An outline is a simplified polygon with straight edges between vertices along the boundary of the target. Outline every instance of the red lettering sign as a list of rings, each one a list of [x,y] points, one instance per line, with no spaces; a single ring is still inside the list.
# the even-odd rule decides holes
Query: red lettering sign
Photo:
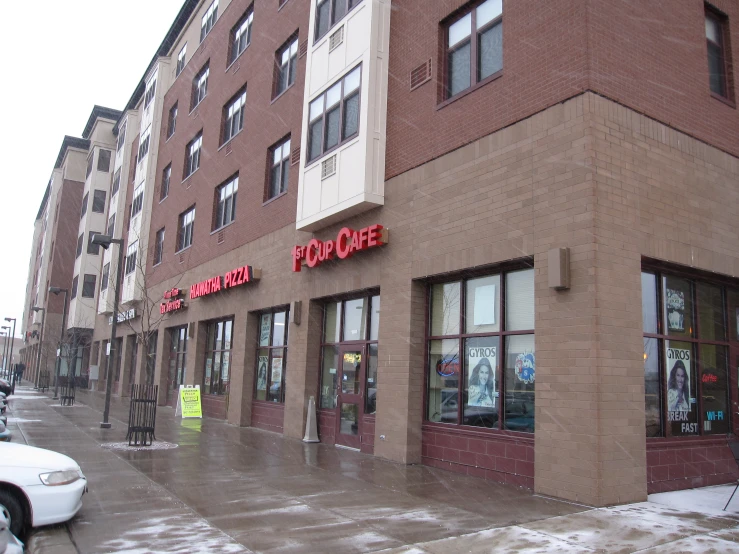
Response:
[[[303,263],[312,268],[318,266],[323,262],[334,258],[334,253],[340,259],[345,259],[357,252],[384,245],[388,243],[388,230],[381,225],[377,224],[355,231],[347,227],[341,229],[338,234],[336,240],[321,241],[315,238],[310,241],[307,246],[296,246],[292,249],[293,271],[300,272]]]
[[[174,288],[164,292],[164,299],[176,298],[177,297],[181,294],[182,290],[178,288]]]
[[[160,304],[160,314],[164,314],[176,311],[185,308],[184,303],[182,299],[178,299],[174,300],[170,300],[166,302]]]
[[[718,379],[717,375],[708,373],[702,375],[702,382],[705,383],[717,383]]]
[[[190,298],[192,299],[216,293],[224,289],[228,289],[245,284],[260,278],[260,269],[255,269],[251,266],[243,266],[226,273],[224,276],[216,276],[201,282],[191,285],[190,290]]]

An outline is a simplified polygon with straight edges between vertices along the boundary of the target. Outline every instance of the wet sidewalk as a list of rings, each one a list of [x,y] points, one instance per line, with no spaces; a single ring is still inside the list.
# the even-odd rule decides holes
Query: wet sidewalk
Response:
[[[651,502],[597,510],[538,496],[528,491],[422,466],[404,466],[331,446],[308,444],[256,429],[235,427],[218,420],[180,420],[171,408],[158,408],[156,439],[178,445],[175,449],[143,451],[116,451],[100,446],[125,440],[128,404],[114,397],[111,409],[112,430],[101,430],[103,396],[79,390],[75,407],[61,407],[47,396],[22,386],[11,400],[8,423],[16,441],[55,450],[74,457],[88,477],[90,491],[79,514],[68,525],[34,531],[28,543],[35,552],[314,552],[329,553],[362,552],[422,553],[476,552],[739,552],[739,499],[732,513],[694,513]]]

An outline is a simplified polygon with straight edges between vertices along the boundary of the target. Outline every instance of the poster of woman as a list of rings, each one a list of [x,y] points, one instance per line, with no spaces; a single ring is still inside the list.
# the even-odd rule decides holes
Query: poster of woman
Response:
[[[268,358],[267,356],[260,356],[258,362],[257,390],[262,391],[266,390],[266,389]]]
[[[469,379],[468,384],[467,406],[490,407],[495,407],[496,403],[495,384],[495,368],[497,364],[496,347],[482,348],[474,347],[469,349],[467,358]]]
[[[668,412],[690,412],[690,368],[691,350],[671,348],[667,348],[668,395],[667,393]]]

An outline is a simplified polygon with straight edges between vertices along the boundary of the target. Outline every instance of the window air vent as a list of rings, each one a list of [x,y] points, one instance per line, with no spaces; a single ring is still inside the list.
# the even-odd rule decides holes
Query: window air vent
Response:
[[[220,244],[224,242],[225,240],[225,230],[221,230],[218,232],[217,239],[217,243]]]
[[[336,172],[336,155],[335,155],[327,159],[322,162],[322,166],[321,179],[325,179],[335,174]]]
[[[184,254],[179,254],[179,262],[180,264],[184,263],[185,259]]]
[[[224,150],[224,155],[227,156],[232,153],[232,145],[230,141],[226,146]]]
[[[291,165],[295,165],[299,163],[300,161],[300,145],[299,145],[294,148],[293,149],[291,155]]]
[[[329,39],[329,52],[333,50],[340,45],[343,41],[344,30],[344,26],[341,26],[338,30],[331,35]]]
[[[431,79],[432,64],[432,60],[430,59],[414,69],[410,73],[410,90],[412,91],[419,87]]]
[[[307,54],[308,44],[308,39],[306,39],[301,43],[299,45],[299,58],[301,58]]]

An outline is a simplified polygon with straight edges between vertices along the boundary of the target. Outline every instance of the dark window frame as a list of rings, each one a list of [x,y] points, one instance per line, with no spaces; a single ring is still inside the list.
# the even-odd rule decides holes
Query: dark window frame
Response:
[[[267,182],[265,198],[265,203],[287,193],[289,185],[289,170],[291,163],[291,158],[292,154],[291,149],[291,135],[289,134],[269,148],[267,164],[268,170]],[[275,168],[279,168],[279,175],[277,179],[279,183],[279,189],[274,195],[275,176],[274,172]],[[275,164],[275,154],[278,150],[282,150],[282,158]],[[284,151],[287,145],[287,155]]]
[[[81,295],[82,298],[95,298],[96,287],[97,283],[96,274],[84,274]]]
[[[89,177],[92,172],[93,168],[94,156],[94,150],[92,150],[89,155],[87,160],[86,173],[86,179]]]
[[[200,70],[193,79],[191,93],[191,101],[190,114],[204,101],[208,94],[209,70],[210,60],[207,60]],[[201,93],[201,87],[202,89],[202,96]]]
[[[78,289],[78,275],[73,276],[71,291],[70,295],[71,299],[75,299],[77,295]]]
[[[710,64],[708,65],[709,75],[709,89],[714,97],[728,102],[733,103],[733,69],[730,40],[730,33],[728,17],[711,5],[706,3],[705,6],[705,20],[711,19],[715,23],[720,34],[720,44],[706,37],[706,43],[708,56],[710,60],[711,45],[718,49],[723,70],[721,77],[721,91],[717,91],[712,88],[710,78]]]
[[[138,239],[128,246],[126,255],[124,263],[125,267],[124,275],[128,275],[134,272],[136,269],[138,249]]]
[[[105,213],[105,207],[107,199],[107,191],[99,189],[93,189],[93,200],[91,209],[93,213]]]
[[[96,166],[97,171],[107,173],[110,171],[110,164],[112,157],[112,151],[105,149],[99,149],[98,162]]]
[[[316,4],[316,8],[315,15],[316,19],[315,28],[314,44],[321,40],[325,36],[330,34],[331,30],[343,21],[352,10],[362,3],[363,0],[325,0],[322,2],[318,0]],[[325,31],[321,32],[318,20],[319,16],[319,9],[324,3],[328,3],[328,25]],[[336,13],[336,4],[343,3],[345,10],[343,14],[338,18],[335,17]]]
[[[143,199],[145,190],[144,183],[142,183],[135,189],[133,193],[133,197],[131,205],[131,220],[141,213],[143,208]]]
[[[275,63],[273,83],[273,101],[287,92],[295,83],[297,79],[297,74],[299,47],[299,32],[296,31],[275,51]],[[286,68],[287,75],[286,84],[283,89],[281,86],[282,82],[283,67]],[[287,63],[283,63],[282,59],[286,51],[288,54]],[[292,53],[293,47],[296,52]]]
[[[100,290],[101,292],[107,290],[109,284],[110,262],[104,264],[101,279],[101,283]]]
[[[187,41],[183,46],[178,53],[176,65],[176,71],[175,78],[179,76],[183,70],[186,65],[186,61]]]
[[[84,218],[87,212],[88,205],[89,199],[89,190],[83,197],[81,209],[81,214],[80,219]]]
[[[94,244],[92,241],[93,236],[101,233],[97,231],[88,231],[88,235],[87,254],[95,255],[99,255],[100,247],[98,244]]]
[[[154,99],[156,91],[157,80],[156,78],[146,87],[145,94],[144,105],[144,109],[147,109]]]
[[[84,232],[78,236],[76,248],[76,254],[75,259],[78,259],[81,255],[83,250],[84,238]]]
[[[162,170],[162,180],[160,186],[160,202],[167,198],[169,194],[169,189],[171,181],[171,162]]]
[[[114,237],[116,218],[116,213],[114,213],[109,217],[107,227],[107,233],[105,233],[109,236]]]
[[[116,152],[120,151],[125,142],[127,122],[127,119],[119,129],[117,141],[116,146]]]
[[[118,193],[118,192],[120,188],[121,168],[119,168],[115,173],[113,179],[111,193],[111,197]]]
[[[255,368],[253,390],[253,398],[254,402],[271,405],[278,404],[285,405],[285,391],[288,348],[290,314],[289,313],[289,306],[284,305],[262,310],[257,313],[257,332],[256,345]],[[279,398],[274,399],[270,399],[269,394],[270,377],[272,365],[273,355],[276,350],[281,350],[283,354],[282,359],[282,371]],[[260,354],[260,350],[267,350],[267,363],[265,379],[265,399],[258,399],[259,390]],[[285,320],[283,341],[283,345],[274,345],[275,314],[285,313]],[[267,346],[260,346],[261,325],[262,317],[268,314],[270,315],[270,332]]]
[[[154,253],[154,257],[153,266],[156,266],[162,263],[164,254],[164,249],[165,227],[163,227],[157,231],[155,237]]]
[[[218,396],[228,396],[230,389],[230,378],[232,374],[233,339],[234,335],[235,320],[234,316],[208,321],[206,327],[206,340],[203,371],[203,379],[201,385],[203,394]],[[228,379],[223,379],[224,354],[228,354]],[[211,378],[210,383],[205,384],[207,375],[206,370],[208,361],[211,361]],[[220,365],[218,369],[218,379],[217,386],[214,378],[216,366],[216,359],[218,353],[220,360]],[[226,349],[226,333],[229,322],[231,332],[229,338],[229,347]],[[218,324],[222,324],[221,335],[218,334]],[[221,342],[221,348],[216,348],[219,339]]]
[[[231,29],[229,36],[229,47],[227,65],[229,67],[243,54],[250,45],[252,36],[254,12],[254,4],[252,3],[247,8],[242,16]],[[243,25],[246,25],[246,29],[242,32]]]
[[[167,136],[167,140],[172,137],[175,132],[176,128],[176,124],[178,112],[178,102],[175,102],[173,106],[169,109],[168,116]]]

